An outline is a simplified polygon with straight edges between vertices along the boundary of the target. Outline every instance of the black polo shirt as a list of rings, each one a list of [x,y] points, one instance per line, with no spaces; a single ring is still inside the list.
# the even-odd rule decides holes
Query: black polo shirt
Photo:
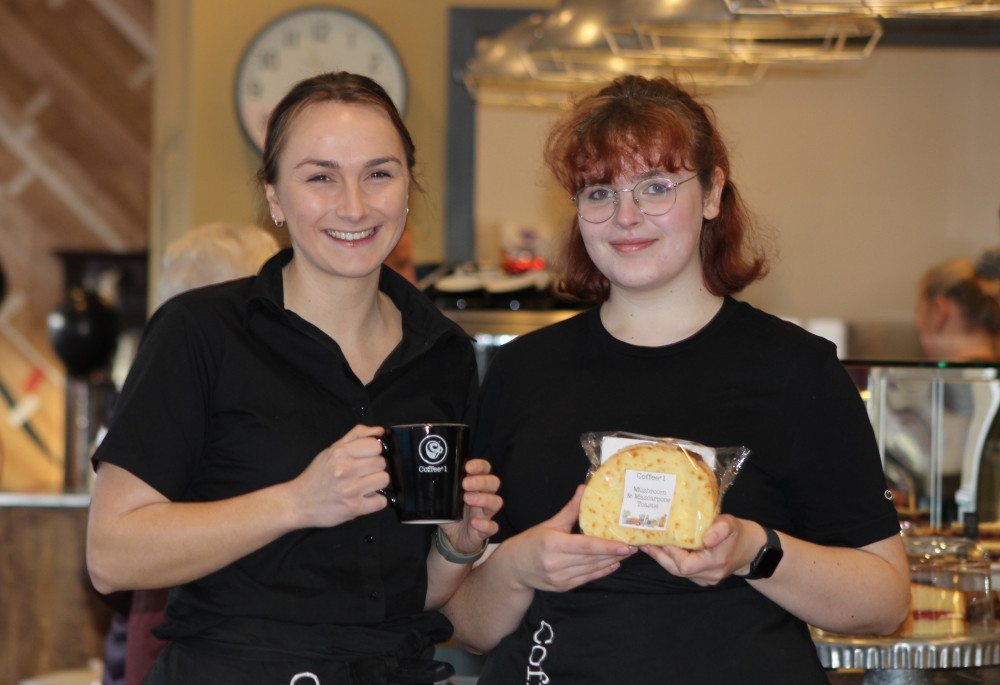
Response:
[[[173,501],[218,501],[295,478],[323,450],[358,423],[377,425],[431,421],[472,422],[477,382],[472,340],[399,275],[384,266],[380,286],[402,312],[403,338],[367,386],[355,377],[336,342],[284,306],[281,268],[293,257],[287,249],[267,262],[258,276],[190,291],[164,304],[150,320],[107,433],[93,459],[122,466]],[[294,531],[220,570],[172,591],[162,635],[167,638],[213,635],[235,640],[248,633],[270,633],[269,625],[396,625],[424,609],[430,526],[399,525],[393,510],[387,509],[334,527]]]

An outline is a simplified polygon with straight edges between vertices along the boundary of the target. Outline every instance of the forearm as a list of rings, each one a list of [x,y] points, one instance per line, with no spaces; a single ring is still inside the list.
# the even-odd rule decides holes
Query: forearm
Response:
[[[103,593],[114,590],[168,587],[198,579],[231,563],[294,530],[316,527],[332,527],[385,508],[386,499],[372,494],[389,482],[377,437],[383,429],[359,425],[317,455],[297,478],[235,497],[200,503],[174,502],[125,469],[110,463],[101,463],[94,483],[88,525],[88,564],[95,587]]]
[[[905,617],[909,607],[909,579],[908,564],[901,539],[896,536],[859,549],[820,546],[782,535],[784,556],[772,578],[749,582],[759,591],[801,619],[816,627],[836,632],[860,634],[885,634],[894,631]]]
[[[262,547],[295,527],[281,485],[238,497],[215,502],[197,503],[160,502],[145,504],[124,514],[111,517],[102,516],[99,502],[92,512],[88,526],[88,567],[95,586],[101,592],[129,589],[146,589],[170,587],[203,577]]]
[[[432,544],[427,560],[428,587],[425,608],[429,610],[441,608],[454,594],[471,570],[472,564],[459,564],[450,562],[444,559]]]
[[[442,610],[455,626],[453,638],[460,645],[472,651],[483,653],[490,651],[504,637],[515,630],[533,600],[534,590],[517,581],[517,575],[510,550],[504,545],[491,545],[484,560],[475,566]]]

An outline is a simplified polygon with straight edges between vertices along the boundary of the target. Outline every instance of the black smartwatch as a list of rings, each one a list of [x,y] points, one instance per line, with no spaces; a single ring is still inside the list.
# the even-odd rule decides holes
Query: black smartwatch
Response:
[[[768,578],[772,576],[783,555],[779,536],[774,530],[762,525],[766,535],[766,541],[750,565],[750,573],[736,576],[748,580]]]

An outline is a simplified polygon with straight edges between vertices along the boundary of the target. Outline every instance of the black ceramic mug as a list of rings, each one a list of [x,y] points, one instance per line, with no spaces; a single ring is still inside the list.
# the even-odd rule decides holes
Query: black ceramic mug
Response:
[[[423,423],[391,426],[387,428],[380,440],[390,476],[390,487],[380,491],[397,511],[401,522],[413,524],[434,524],[456,521],[462,518],[463,507],[461,483],[468,449],[469,426],[456,423]]]

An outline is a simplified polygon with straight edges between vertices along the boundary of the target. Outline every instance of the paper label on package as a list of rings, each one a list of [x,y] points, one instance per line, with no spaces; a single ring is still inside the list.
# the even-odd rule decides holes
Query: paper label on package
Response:
[[[601,442],[599,455],[601,465],[621,450],[636,444],[650,443],[650,439],[641,439],[607,436]],[[671,440],[672,444],[698,454],[710,468],[714,469],[716,465],[715,449],[687,441],[677,440]]]
[[[625,470],[625,485],[619,522],[622,526],[647,530],[665,530],[674,495],[677,477],[675,474]]]

